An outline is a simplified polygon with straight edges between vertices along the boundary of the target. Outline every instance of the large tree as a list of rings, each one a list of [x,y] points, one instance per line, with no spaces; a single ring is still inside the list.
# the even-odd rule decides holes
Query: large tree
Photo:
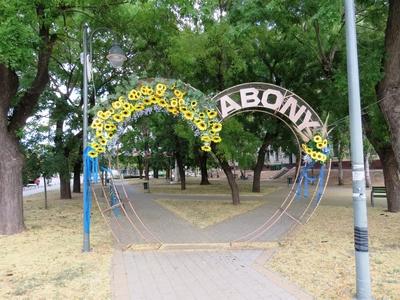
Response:
[[[400,168],[400,70],[400,1],[394,0],[389,0],[389,9],[385,33],[384,54],[382,58],[383,73],[383,77],[378,83],[376,87],[376,93],[379,104],[390,130],[391,138],[391,147],[386,147],[386,149],[376,149],[379,154],[385,151],[386,167],[390,169],[385,173],[385,180],[388,190],[388,199],[396,199],[396,201],[389,201],[388,208],[391,212],[400,211],[400,176],[399,172]]]
[[[4,48],[2,43],[0,58],[0,87],[1,91],[0,98],[0,139],[2,143],[0,154],[0,234],[11,234],[21,232],[24,228],[22,201],[22,169],[24,160],[19,145],[19,134],[27,119],[33,112],[40,96],[49,81],[48,68],[52,50],[56,41],[56,36],[51,30],[51,24],[47,18],[46,6],[41,3],[35,3],[29,4],[27,0],[22,7],[17,7],[17,4],[4,7],[8,14],[3,25],[1,40],[5,40],[12,44]],[[19,19],[21,14],[29,16],[28,24]],[[7,50],[18,56],[19,61],[13,60]],[[35,42],[33,49],[30,43],[31,37]],[[5,30],[13,31],[12,35]],[[30,56],[29,51],[34,52]],[[25,85],[25,81],[31,82]]]
[[[22,134],[22,130],[28,118],[33,114],[41,95],[49,83],[49,66],[56,43],[71,38],[77,41],[77,36],[69,36],[69,26],[75,26],[75,32],[80,30],[82,21],[74,16],[93,15],[103,15],[114,5],[114,1],[88,1],[83,5],[76,4],[76,1],[24,1],[1,2],[0,7],[1,15],[0,42],[0,139],[2,143],[0,154],[0,234],[14,234],[20,232],[24,229],[22,197],[22,169],[24,160],[19,143]]]

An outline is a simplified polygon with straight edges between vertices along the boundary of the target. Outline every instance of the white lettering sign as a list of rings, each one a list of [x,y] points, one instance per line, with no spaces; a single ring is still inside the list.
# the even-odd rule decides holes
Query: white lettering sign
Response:
[[[259,91],[257,89],[253,88],[246,88],[240,90],[241,103],[243,108],[254,107],[258,106],[259,102],[260,104],[260,98],[259,100],[258,95]]]
[[[302,100],[294,95],[285,98],[281,91],[273,88],[259,89],[250,86],[250,87],[241,88],[240,90],[228,95],[223,96],[218,99],[219,103],[219,110],[223,119],[232,113],[241,109],[250,108],[262,107],[273,111],[274,114],[279,113],[287,117],[294,125],[300,131],[312,132],[311,128],[317,128],[322,126],[317,116],[309,109],[307,104]],[[236,97],[231,96],[238,93],[240,97],[240,101],[235,101]]]
[[[277,110],[281,105],[283,101],[283,96],[281,92],[277,90],[269,89],[268,89],[264,91],[261,101],[263,107],[273,110]],[[271,100],[267,100],[274,97],[268,97],[272,95],[273,96],[275,96],[275,100],[274,104]]]
[[[241,106],[238,104],[232,99],[228,96],[226,95],[220,98],[221,116],[224,118],[232,112],[237,110],[241,109]]]

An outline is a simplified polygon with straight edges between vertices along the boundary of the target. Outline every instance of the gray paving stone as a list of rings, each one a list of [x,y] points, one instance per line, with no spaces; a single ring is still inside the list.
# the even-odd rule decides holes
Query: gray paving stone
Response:
[[[246,250],[244,251],[163,251],[125,252],[115,251],[113,262],[113,299],[126,299],[130,297],[134,299],[174,299],[178,300],[197,299],[201,300],[218,299],[240,300],[267,299],[302,299],[294,293],[275,283],[263,274],[259,272],[253,267],[257,259],[263,252],[258,250]],[[125,266],[125,272],[121,272],[121,263]]]
[[[194,299],[198,300],[227,299],[255,300],[260,299],[312,299],[302,292],[297,294],[295,288],[280,284],[268,277],[268,273],[260,272],[260,266],[256,267],[258,258],[262,257],[264,251],[258,250],[214,251],[114,251],[111,274],[112,295],[113,299],[166,299],[183,300]],[[252,211],[230,219],[202,230],[175,215],[158,204],[155,200],[158,196],[150,194],[144,194],[131,186],[127,186],[127,191],[134,207],[144,223],[163,242],[173,243],[226,242],[236,238],[252,230],[264,222],[275,211],[280,195],[272,196],[268,203]],[[158,241],[147,232],[142,224],[127,206],[134,227],[125,217],[113,218],[112,225],[123,244],[153,242]],[[279,238],[293,222],[290,218],[284,217],[275,224],[268,233],[258,237],[262,241],[269,241]],[[140,235],[133,227],[141,231]],[[294,216],[296,211],[290,211]]]
[[[284,192],[280,190],[268,195],[268,201],[263,205],[252,211],[230,218],[219,223],[204,229],[200,229],[161,206],[155,200],[162,198],[171,198],[171,195],[163,195],[147,193],[143,193],[140,187],[132,185],[125,185],[130,201],[136,213],[155,236],[163,243],[194,243],[227,242],[232,241],[248,233],[253,231],[268,220],[275,212],[279,207],[282,201],[282,195]],[[112,218],[113,228],[122,244],[141,243],[153,243],[158,242],[145,229],[132,210],[130,205],[126,204],[125,207],[130,219],[130,221],[124,216],[116,218]],[[286,231],[294,225],[294,221],[283,214],[282,218],[265,233],[257,237],[257,241],[273,241],[278,239],[285,235]],[[206,195],[199,196],[183,195],[174,195],[174,199],[189,199],[193,198],[206,200],[215,199],[215,195],[211,197]],[[301,210],[302,205],[294,203],[290,213],[296,216]],[[223,199],[229,199],[228,195],[216,196]]]

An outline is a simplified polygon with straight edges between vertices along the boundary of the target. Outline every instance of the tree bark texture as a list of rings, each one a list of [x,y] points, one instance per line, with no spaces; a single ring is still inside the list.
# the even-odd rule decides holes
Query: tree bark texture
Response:
[[[227,178],[229,186],[230,186],[232,198],[232,204],[235,205],[239,205],[240,203],[240,198],[239,189],[237,184],[231,167],[228,162],[223,156],[223,155],[217,152],[216,149],[215,145],[212,144],[212,150],[216,156],[220,165],[224,172]]]
[[[19,98],[16,106],[12,106],[12,99],[15,98],[19,85],[19,81],[16,70],[13,70],[4,64],[0,64],[0,140],[2,144],[0,151],[0,234],[15,234],[24,230],[22,191],[23,191],[22,178],[23,157],[19,149],[18,131],[25,125],[27,119],[32,113],[38,102],[39,98],[46,86],[49,80],[49,72],[48,68],[53,46],[57,37],[50,34],[48,23],[43,22],[38,26],[39,34],[38,36],[41,41],[41,45],[37,52],[36,73],[31,84]],[[42,5],[38,4],[35,9],[39,19],[43,18],[45,9]],[[7,115],[12,107],[12,115]]]
[[[209,185],[210,183],[208,179],[207,162],[208,156],[207,152],[202,152],[199,156],[199,163],[201,174],[201,180],[200,185]]]
[[[178,150],[176,153],[176,159],[178,167],[179,174],[181,185],[181,190],[185,190],[186,188],[185,171],[182,156],[180,152]]]
[[[153,168],[153,177],[155,178],[159,178],[159,170],[157,168]]]
[[[252,188],[252,192],[259,193],[260,189],[261,173],[263,169],[265,161],[265,157],[268,150],[268,141],[269,143],[271,137],[270,136],[268,132],[264,135],[264,137],[263,142],[258,151],[256,164],[254,168],[253,181]]]
[[[80,177],[81,173],[82,161],[79,157],[75,162],[74,164],[73,175],[74,173],[73,182],[73,192],[76,193],[80,193],[81,191],[81,184]]]
[[[335,151],[336,155],[338,158],[338,185],[342,185],[344,184],[343,173],[343,149],[341,141],[338,139],[335,145]]]
[[[338,185],[344,185],[343,172],[343,162],[342,157],[339,157],[338,160]]]
[[[389,0],[389,10],[385,35],[385,53],[383,63],[384,76],[377,86],[377,99],[378,97],[380,107],[387,122],[391,135],[391,141],[398,169],[400,166],[400,71],[400,1],[396,0]]]
[[[71,192],[70,175],[65,173],[60,173],[60,199],[71,199],[72,197]]]
[[[144,160],[144,174],[145,180],[147,180],[148,182],[149,178],[149,160],[150,159],[146,158]]]
[[[64,134],[63,129],[64,119],[60,119],[56,121],[56,128],[54,140],[56,150],[58,159],[57,167],[60,178],[60,199],[71,199],[72,197],[71,193],[70,180],[70,167],[69,158],[70,150],[64,142],[63,135]],[[56,108],[57,111],[57,105]]]
[[[48,209],[48,199],[47,195],[48,197],[47,192],[47,180],[46,176],[41,177],[43,178],[44,187],[45,201],[45,209]]]
[[[370,117],[367,113],[363,115],[363,120],[365,132],[370,142],[378,155],[381,162],[382,163],[384,179],[387,193],[387,201],[388,211],[393,212],[398,212],[400,208],[400,179],[398,166],[396,161],[396,157],[392,146],[390,142],[384,143],[382,140],[380,134],[373,130],[371,123]]]
[[[5,135],[3,129],[0,132],[0,139],[2,144],[0,152],[0,235],[6,235],[19,233],[25,229],[23,218],[23,190],[22,175],[23,157],[19,150],[19,144],[16,138],[7,133]]]
[[[382,164],[387,196],[387,207],[389,212],[400,212],[400,183],[399,172],[398,172],[396,159],[392,147],[388,146],[378,152],[377,152],[380,158]]]
[[[367,152],[366,154],[365,152],[364,159],[365,177],[366,187],[369,188],[371,187],[371,183],[370,168],[369,160],[370,156],[369,152]]]

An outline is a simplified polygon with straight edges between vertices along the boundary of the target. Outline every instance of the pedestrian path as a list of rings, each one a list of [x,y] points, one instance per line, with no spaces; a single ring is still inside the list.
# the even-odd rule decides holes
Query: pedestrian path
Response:
[[[134,299],[139,300],[167,299],[174,300],[220,300],[227,299],[231,300],[282,299],[288,300],[293,299],[312,299],[312,297],[284,279],[268,270],[263,265],[271,253],[260,250],[212,251],[123,251],[116,250],[113,257],[112,266],[112,298],[116,300]]]
[[[155,236],[163,243],[225,243],[230,242],[242,237],[258,228],[266,222],[270,217],[276,213],[282,201],[283,194],[288,192],[283,190],[277,191],[268,195],[265,203],[255,209],[202,229],[179,217],[161,205],[157,203],[157,199],[164,198],[167,196],[148,193],[143,193],[139,186],[131,185],[125,187],[130,200],[135,209],[137,214]],[[294,221],[286,215],[284,215],[264,233],[257,237],[257,241],[266,242],[277,241],[295,225]],[[118,219],[114,218],[113,223],[114,230],[124,244],[144,243],[143,239],[134,229],[124,216],[120,216]],[[175,199],[189,199],[193,197],[197,199],[211,200],[221,196],[209,195],[198,196],[182,195],[169,195]],[[137,220],[136,216],[131,211],[129,206],[125,205],[127,213],[131,218],[136,228],[141,228],[141,224]],[[297,205],[292,205],[295,210]],[[121,196],[124,193],[120,191]],[[292,211],[291,214],[297,214]],[[229,199],[229,196],[224,197]]]

